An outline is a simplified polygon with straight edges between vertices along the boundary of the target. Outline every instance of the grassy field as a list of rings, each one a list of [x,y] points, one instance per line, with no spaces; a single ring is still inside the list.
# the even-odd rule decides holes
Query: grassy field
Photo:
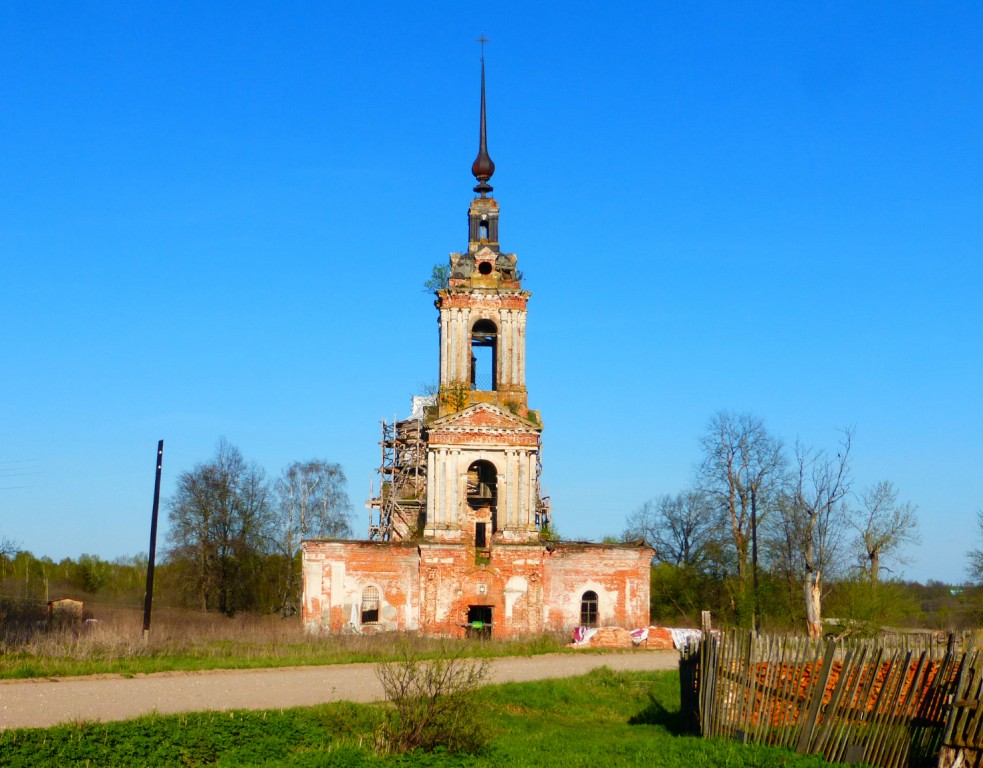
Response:
[[[83,723],[53,728],[0,732],[0,766],[194,766],[277,766],[296,768],[320,766],[563,766],[642,766],[696,768],[703,766],[818,768],[828,764],[816,757],[801,757],[781,750],[699,738],[678,733],[678,675],[674,673],[616,673],[604,668],[581,678],[488,686],[476,693],[494,735],[490,746],[477,756],[440,753],[379,756],[374,749],[374,735],[385,713],[380,705],[337,704],[280,711],[216,713],[147,717],[127,722],[103,724]]]
[[[99,612],[99,620],[82,630],[43,631],[32,625],[13,631],[0,627],[0,678],[58,677],[108,673],[128,674],[213,669],[235,669],[383,661],[393,658],[393,636],[373,635],[342,635],[315,637],[304,633],[299,617],[284,620],[274,616],[241,615],[233,618],[190,611],[168,610],[156,612],[148,642],[142,638],[142,613],[133,610],[107,609]],[[569,638],[565,635],[545,635],[517,641],[446,641],[413,636],[406,639],[417,658],[429,658],[467,644],[469,656],[527,655],[562,651]]]

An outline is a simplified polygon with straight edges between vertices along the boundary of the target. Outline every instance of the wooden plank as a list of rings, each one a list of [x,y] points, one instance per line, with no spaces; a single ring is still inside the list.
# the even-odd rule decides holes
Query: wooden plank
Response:
[[[981,726],[983,726],[983,711],[966,709],[968,715],[960,739],[957,743],[960,746],[973,747],[981,743]],[[974,666],[972,671],[974,675],[974,685],[972,698],[983,698],[983,676],[978,666]]]
[[[955,650],[955,637],[951,633],[947,639],[945,653],[939,662],[930,686],[930,691],[915,714],[912,726],[911,751],[915,760],[926,760],[938,753],[942,743],[942,738],[949,714],[949,695],[954,692],[957,671],[962,657]]]
[[[806,721],[800,733],[796,747],[796,752],[800,754],[808,754],[811,750],[811,743],[818,719],[825,691],[832,669],[832,663],[836,648],[835,643],[829,641],[824,655],[822,665],[814,676],[815,684],[811,686],[811,700]]]
[[[804,713],[807,709],[808,691],[802,689],[801,680],[806,665],[811,664],[814,673],[817,660],[813,657],[814,647],[804,638],[796,638],[796,647],[795,662],[789,671],[788,680],[790,689],[793,693],[789,700],[788,718],[789,726],[782,741],[782,747],[792,749],[797,741],[804,724]]]
[[[874,765],[881,765],[887,745],[893,737],[894,716],[903,692],[912,657],[912,652],[905,653],[902,659],[901,651],[896,651],[889,671],[890,683],[888,695],[882,697],[885,703],[873,751],[869,753],[869,761]]]
[[[849,747],[858,742],[857,733],[863,725],[866,713],[865,707],[866,703],[861,694],[868,677],[872,675],[869,659],[873,653],[872,644],[856,644],[858,651],[855,662],[850,672],[849,686],[844,696],[835,737],[830,747],[825,753],[829,761],[843,761]]]
[[[830,701],[826,708],[826,714],[822,726],[818,731],[812,748],[813,752],[825,754],[827,745],[839,718],[839,704],[850,679],[856,654],[854,646],[846,651],[840,663],[840,673],[832,692]]]
[[[943,745],[955,745],[961,738],[964,725],[970,714],[968,711],[953,705],[950,709],[942,740]],[[970,662],[968,658],[963,662],[957,682],[957,690],[965,690],[972,682],[972,673],[970,669]]]
[[[873,755],[876,753],[881,726],[884,716],[884,711],[888,705],[892,680],[892,671],[895,654],[888,655],[887,649],[880,649],[878,661],[872,672],[868,685],[865,706],[868,712],[863,757],[864,762],[873,765],[874,761]],[[881,680],[880,688],[876,687],[878,680]]]
[[[780,664],[775,661],[780,658],[778,638],[765,636],[762,650],[763,658],[758,661],[765,664],[761,678],[760,693],[760,701],[757,712],[757,720],[753,733],[753,742],[758,743],[770,743],[774,734],[772,726],[772,715],[776,692],[775,687],[775,682],[780,670]]]
[[[907,696],[898,715],[898,721],[900,736],[896,739],[895,744],[888,757],[889,765],[893,768],[907,764],[907,759],[911,745],[911,725],[918,707],[923,697],[928,694],[928,679],[931,666],[931,648],[926,648],[922,652],[909,685]]]

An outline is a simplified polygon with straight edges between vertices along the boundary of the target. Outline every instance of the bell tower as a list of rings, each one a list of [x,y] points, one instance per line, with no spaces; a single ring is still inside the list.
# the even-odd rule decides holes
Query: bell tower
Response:
[[[547,515],[539,493],[539,463],[542,426],[539,413],[528,408],[525,374],[525,347],[528,292],[524,290],[515,254],[502,252],[499,241],[499,206],[489,182],[496,168],[487,151],[485,68],[482,55],[479,149],[471,170],[477,182],[468,211],[468,247],[464,253],[451,253],[448,286],[438,291],[435,305],[439,313],[440,362],[437,418],[428,425],[426,519],[424,538],[472,544],[481,551],[498,543],[535,542]]]

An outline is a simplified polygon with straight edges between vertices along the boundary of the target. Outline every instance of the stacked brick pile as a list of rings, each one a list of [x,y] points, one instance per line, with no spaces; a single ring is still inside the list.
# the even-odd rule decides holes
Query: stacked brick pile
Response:
[[[615,627],[602,627],[597,629],[588,642],[580,645],[572,644],[568,647],[617,649],[622,648],[627,649],[635,647],[652,650],[670,650],[674,649],[672,634],[668,628],[660,627],[649,627],[647,639],[636,645],[633,641],[629,630]]]

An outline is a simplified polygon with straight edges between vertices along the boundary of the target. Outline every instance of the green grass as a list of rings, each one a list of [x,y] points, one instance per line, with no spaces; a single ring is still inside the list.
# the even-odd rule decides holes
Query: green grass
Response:
[[[477,693],[495,735],[490,747],[479,756],[442,753],[380,756],[373,751],[373,732],[384,716],[381,706],[343,703],[282,711],[209,713],[147,717],[120,723],[82,723],[47,729],[29,729],[0,732],[0,766],[147,766],[270,766],[286,768],[312,768],[316,766],[583,766],[640,766],[692,768],[725,766],[812,768],[829,765],[819,758],[798,756],[782,750],[678,734],[678,676],[675,672],[620,673],[602,669],[580,678],[489,686]]]

